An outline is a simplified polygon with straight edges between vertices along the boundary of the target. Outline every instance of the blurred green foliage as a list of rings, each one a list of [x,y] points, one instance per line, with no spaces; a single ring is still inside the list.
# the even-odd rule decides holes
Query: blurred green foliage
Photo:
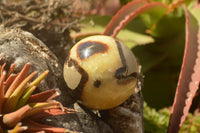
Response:
[[[127,4],[129,2],[133,0],[120,0],[120,4],[123,5]]]
[[[152,108],[149,107],[145,101],[144,104],[144,125],[145,133],[166,133],[168,125],[169,118],[170,114],[169,109],[166,108],[158,110],[158,112],[156,109]]]
[[[170,113],[169,108],[165,108],[157,110],[154,108],[149,107],[145,101],[144,103],[144,123],[145,133],[166,133],[167,131],[168,124],[169,120]],[[180,130],[179,133],[199,133],[200,131],[200,114],[199,110],[196,110],[192,115],[190,112],[186,120]]]

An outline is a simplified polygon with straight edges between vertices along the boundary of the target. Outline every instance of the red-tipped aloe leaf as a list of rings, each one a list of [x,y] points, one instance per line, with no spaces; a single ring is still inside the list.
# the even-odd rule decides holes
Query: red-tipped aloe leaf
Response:
[[[10,75],[6,80],[4,83],[4,88],[5,86],[4,90],[6,93],[7,90],[13,82],[17,76],[17,74],[10,74]]]
[[[38,132],[43,131],[47,133],[76,133],[78,132],[72,131],[71,131],[67,129],[56,127],[52,127],[47,125],[41,124],[35,122],[30,120],[26,120],[26,121],[25,123],[28,128],[26,131],[26,132],[30,133],[34,133]]]
[[[41,124],[35,122],[30,120],[27,120],[25,123],[28,128],[26,131],[26,132],[30,132],[31,133],[44,131],[45,132],[52,132],[59,133],[64,132],[65,129],[63,128],[57,128]]]
[[[109,35],[113,37],[117,37],[116,36],[120,30],[134,18],[141,14],[149,11],[158,8],[157,13],[158,13],[155,20],[155,22],[157,18],[158,20],[169,10],[167,6],[164,4],[160,2],[156,2],[148,3],[147,1],[143,0],[137,0],[130,2],[121,8],[117,13],[112,19],[108,25],[103,33],[103,35]]]
[[[34,103],[30,103],[29,106],[32,107],[32,110],[27,113],[26,112],[26,117],[28,117],[38,114],[38,113],[44,111],[42,110],[54,109],[58,109],[62,108],[62,107],[61,103],[60,103],[56,101],[53,101],[49,102],[42,102],[38,103],[40,102]]]
[[[49,90],[35,94],[31,96],[30,97],[27,102],[27,103],[38,102],[44,102],[52,99],[58,96],[59,94],[60,96],[61,91],[60,93],[59,89],[51,89],[53,90]]]
[[[14,81],[9,88],[5,94],[5,98],[11,97],[10,96],[20,83],[25,79],[29,72],[31,65],[30,63],[27,63],[16,78],[15,79]]]
[[[4,101],[4,89],[3,84],[6,77],[6,73],[4,70],[2,73],[1,71],[0,84],[0,114],[1,114],[3,109],[2,109]]]
[[[8,126],[11,127],[13,127],[15,125],[25,117],[27,112],[31,110],[31,107],[28,105],[25,106],[14,112],[6,114],[3,116],[3,123]]]
[[[34,121],[37,121],[42,119],[46,117],[53,116],[62,115],[71,113],[75,113],[77,112],[73,109],[65,108],[63,106],[62,110],[61,108],[54,109],[56,108],[45,110],[42,111],[37,114],[34,115],[28,118]]]
[[[168,130],[168,133],[178,133],[179,130],[186,118],[188,114],[193,99],[198,88],[200,77],[200,39],[199,28],[198,23],[196,20],[187,9],[185,6],[186,18],[186,34],[185,49],[182,66],[180,74],[178,83],[175,97],[174,102],[171,113]]]
[[[43,73],[32,82],[28,85],[28,86],[24,91],[20,99],[19,100],[16,108],[19,108],[23,106],[27,101],[30,97],[33,92],[41,81],[45,78],[49,71],[48,70]]]
[[[0,67],[1,69],[1,73],[3,73],[4,69],[6,64],[5,63]]]
[[[7,79],[14,71],[14,69],[16,65],[15,62],[10,68],[7,73]]]
[[[40,83],[47,75],[49,72],[49,70],[47,70],[44,72],[32,82],[30,84],[28,87],[29,87],[27,90],[27,91],[34,86],[36,86],[37,87]]]
[[[13,92],[10,97],[7,98],[5,103],[4,106],[5,107],[4,110],[6,112],[10,112],[14,110],[17,104],[19,99],[23,93],[25,89],[25,87],[30,80],[35,76],[37,72],[36,71],[32,73],[21,82]]]
[[[27,101],[33,92],[36,88],[36,86],[31,86],[33,87],[29,89],[26,93],[22,95],[18,102],[16,106],[16,109],[18,109],[26,104]]]

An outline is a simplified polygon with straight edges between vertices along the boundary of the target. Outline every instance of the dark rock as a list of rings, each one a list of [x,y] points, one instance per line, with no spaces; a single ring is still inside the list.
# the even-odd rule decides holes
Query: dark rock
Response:
[[[102,118],[109,124],[114,131],[116,133],[142,133],[144,132],[143,123],[143,104],[142,93],[140,92],[136,93],[134,93],[126,102],[119,106],[109,110],[103,111],[101,111]]]
[[[19,29],[12,29],[4,28],[2,25],[0,28],[0,64],[6,63],[8,64],[7,66],[12,65],[10,64],[16,63],[16,72],[19,72],[23,67],[28,62],[32,64],[31,71],[38,71],[38,75],[37,76],[44,72],[45,70],[49,70],[50,71],[48,75],[41,83],[38,88],[39,90],[37,91],[42,91],[55,88],[59,88],[61,91],[64,98],[60,101],[65,105],[70,105],[73,101],[69,95],[65,87],[65,82],[62,76],[62,66],[58,61],[57,57],[51,52],[47,46],[38,39],[31,34],[31,33],[23,31]]]
[[[115,133],[142,133],[144,132],[143,113],[143,98],[141,90],[143,87],[143,78],[141,74],[139,74],[138,86],[137,87],[135,91],[124,103],[119,106],[112,109],[107,110],[103,111],[100,112],[103,120],[109,124]]]

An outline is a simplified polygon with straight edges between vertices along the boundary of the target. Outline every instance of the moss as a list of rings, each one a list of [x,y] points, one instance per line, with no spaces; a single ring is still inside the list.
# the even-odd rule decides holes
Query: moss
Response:
[[[144,102],[144,123],[145,133],[166,133],[167,131],[168,124],[170,115],[170,111],[169,108],[165,108],[158,110],[155,109],[148,106],[146,102]],[[189,113],[187,118],[180,130],[180,133],[195,133],[200,132],[200,113],[197,109],[193,114],[191,113]]]

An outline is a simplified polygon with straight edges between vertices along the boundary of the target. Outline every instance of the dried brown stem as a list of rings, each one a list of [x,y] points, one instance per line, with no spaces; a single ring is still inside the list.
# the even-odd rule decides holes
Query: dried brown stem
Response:
[[[45,29],[50,29],[48,28],[58,31],[60,28],[60,32],[64,32],[67,29],[72,28],[76,25],[77,21],[78,20],[72,17],[73,11],[71,8],[72,1],[60,0],[40,1],[32,0],[28,0],[30,1],[22,1],[18,3],[12,2],[8,4],[2,5],[4,4],[0,4],[0,10],[1,14],[0,19],[0,23],[1,23],[6,26],[12,26],[18,24],[19,27],[28,26],[26,25],[31,26],[32,29],[40,29],[38,30]]]

